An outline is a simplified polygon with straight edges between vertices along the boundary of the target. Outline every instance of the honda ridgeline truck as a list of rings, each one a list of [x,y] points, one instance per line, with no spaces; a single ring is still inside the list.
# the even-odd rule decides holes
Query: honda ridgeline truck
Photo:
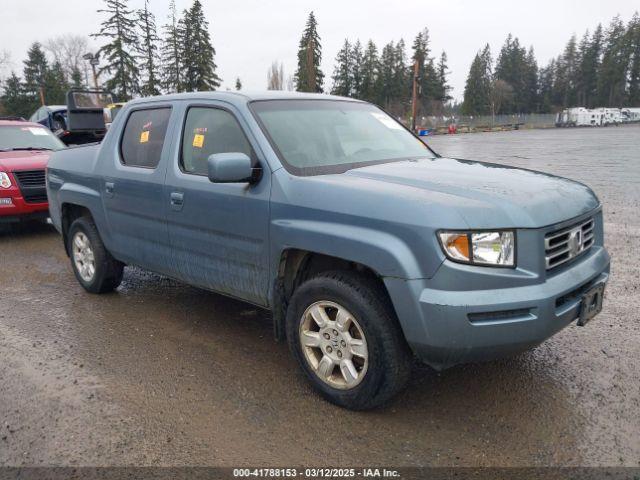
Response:
[[[515,353],[535,346],[574,321],[583,326],[600,311],[611,260],[603,244],[602,205],[588,186],[552,175],[495,164],[440,157],[383,110],[362,101],[324,95],[273,92],[251,95],[238,92],[204,92],[139,99],[128,103],[118,115],[101,144],[73,148],[52,154],[47,175],[51,219],[63,238],[77,280],[90,293],[113,291],[122,282],[124,265],[134,265],[272,310],[276,339],[284,338],[313,386],[331,402],[353,409],[371,408],[388,400],[407,383],[414,355],[436,369]]]

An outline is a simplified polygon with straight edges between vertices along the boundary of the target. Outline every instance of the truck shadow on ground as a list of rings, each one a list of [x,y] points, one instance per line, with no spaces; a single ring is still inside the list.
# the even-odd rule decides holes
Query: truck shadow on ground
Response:
[[[79,342],[89,365],[96,352],[101,352],[102,362],[93,365],[111,380],[110,394],[129,405],[144,405],[144,416],[156,415],[168,427],[175,420],[165,413],[173,408],[188,412],[189,435],[199,437],[205,443],[214,430],[245,432],[260,450],[274,438],[287,438],[294,459],[306,458],[310,435],[324,435],[326,447],[348,438],[352,452],[361,452],[361,458],[376,459],[376,451],[386,459],[394,447],[399,455],[424,459],[425,465],[440,461],[465,464],[491,457],[493,464],[510,464],[516,461],[578,463],[577,452],[571,447],[582,422],[572,405],[571,395],[556,372],[552,350],[543,346],[517,357],[483,364],[461,365],[439,373],[423,365],[416,365],[408,388],[386,407],[369,412],[349,412],[325,402],[310,388],[285,345],[273,341],[270,317],[264,310],[226,297],[200,290],[136,268],[127,268],[123,285],[113,294],[99,296],[79,294],[87,302],[77,302],[55,313],[65,318],[82,317],[84,322],[68,321],[69,333]],[[331,430],[325,432],[326,418],[331,418]],[[356,439],[367,436],[367,448]],[[564,444],[562,451],[554,448],[558,441]]]
[[[9,223],[4,224],[0,223],[0,241],[7,240],[19,240],[51,233],[55,233],[55,228],[50,224],[43,221],[35,221],[31,222]]]

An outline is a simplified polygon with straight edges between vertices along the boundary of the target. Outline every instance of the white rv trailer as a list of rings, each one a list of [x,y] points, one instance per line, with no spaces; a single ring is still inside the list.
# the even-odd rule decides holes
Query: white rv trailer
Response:
[[[583,123],[583,125],[592,126],[602,126],[603,122],[603,113],[596,110],[590,109],[585,109]]]
[[[556,116],[556,126],[564,127],[583,126],[601,126],[603,122],[603,113],[598,110],[590,110],[582,107],[565,109]]]
[[[640,122],[640,108],[621,108],[622,121],[623,123]]]
[[[571,126],[571,110],[573,109],[565,109],[556,114],[556,119],[555,123],[556,127],[564,127]]]
[[[603,114],[602,120],[602,124],[605,126],[612,125],[617,125],[622,123],[622,116],[621,109],[615,108],[601,108],[597,109]]]

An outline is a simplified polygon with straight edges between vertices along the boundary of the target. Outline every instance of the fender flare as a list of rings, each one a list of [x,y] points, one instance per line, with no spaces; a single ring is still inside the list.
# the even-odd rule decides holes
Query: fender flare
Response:
[[[408,279],[425,277],[422,268],[413,252],[406,242],[394,235],[375,229],[324,221],[306,220],[279,220],[272,223],[271,231],[272,243],[272,272],[277,273],[282,252],[289,249],[299,249],[359,263],[369,268],[382,277],[394,277]]]
[[[108,250],[111,243],[110,238],[109,231],[107,227],[100,192],[92,188],[75,183],[65,182],[60,188],[57,193],[60,217],[60,224],[62,228],[62,211],[64,205],[73,205],[84,208],[89,211],[98,230],[101,238]],[[67,236],[61,227],[61,232],[64,238]]]

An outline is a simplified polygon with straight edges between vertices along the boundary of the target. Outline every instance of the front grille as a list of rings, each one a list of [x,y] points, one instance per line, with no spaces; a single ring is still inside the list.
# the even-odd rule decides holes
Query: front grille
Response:
[[[45,187],[45,170],[30,170],[28,171],[19,171],[13,172],[19,183],[21,187]]]
[[[25,170],[12,172],[18,183],[24,199],[26,203],[43,203],[47,202],[45,170]]]
[[[594,239],[594,220],[590,219],[586,221],[545,235],[545,253],[546,269],[550,270],[559,266],[573,259],[587,251],[593,245]]]
[[[42,194],[37,194],[23,195],[23,197],[27,203],[47,203],[48,201],[48,197],[47,197],[46,193]]]

